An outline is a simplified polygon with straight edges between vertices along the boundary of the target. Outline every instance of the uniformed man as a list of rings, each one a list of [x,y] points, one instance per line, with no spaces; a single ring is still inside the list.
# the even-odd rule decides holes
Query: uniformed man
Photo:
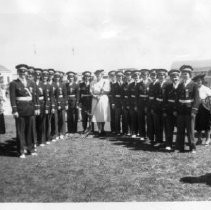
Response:
[[[46,142],[46,144],[50,144],[47,142],[54,141],[56,140],[54,139],[53,141],[51,138],[51,112],[54,113],[55,111],[55,105],[53,92],[53,88],[48,82],[49,75],[49,71],[47,70],[43,70],[42,73],[43,91],[44,102],[43,117],[44,130],[43,132],[44,138],[44,142]]]
[[[91,112],[91,108],[92,98],[90,91],[90,85],[91,73],[90,71],[86,71],[82,73],[83,77],[83,82],[79,84],[79,106],[81,107],[82,121],[83,132],[85,133],[87,129],[87,128],[88,120],[91,126],[90,116]],[[77,91],[76,93],[76,98],[77,96]]]
[[[155,85],[155,90],[154,95],[155,101],[153,105],[154,120],[155,136],[155,142],[154,147],[158,147],[163,146],[164,139],[163,138],[163,134],[166,130],[166,117],[163,116],[163,112],[164,106],[163,100],[166,86],[168,84],[166,81],[167,74],[167,70],[165,69],[158,69],[157,71],[157,75],[158,81]]]
[[[178,88],[180,81],[179,82],[180,76],[180,71],[175,69],[173,69],[168,72],[168,73],[170,77],[171,81],[166,87],[164,97],[164,117],[166,117],[166,141],[165,145],[166,145],[165,149],[168,151],[170,151],[172,150],[174,126],[175,128],[177,125],[178,107],[177,108],[178,98]]]
[[[147,120],[147,134],[149,141],[150,144],[154,145],[155,139],[155,135],[154,120],[154,116],[153,109],[155,101],[155,85],[157,81],[157,70],[155,69],[151,69],[150,71],[150,75],[151,83],[149,84],[149,88],[148,97],[149,95],[148,102]]]
[[[76,73],[70,71],[66,73],[67,75],[67,81],[66,86],[68,102],[67,118],[67,122],[68,134],[71,135],[75,134],[77,132],[78,116],[79,95],[79,85],[75,83],[75,78]]]
[[[187,135],[190,148],[191,153],[196,153],[196,148],[194,138],[194,131],[195,117],[198,110],[198,108],[200,101],[199,96],[199,92],[197,86],[198,85],[191,80],[193,68],[188,65],[184,65],[180,67],[182,82],[179,84],[178,89],[178,119],[177,123],[178,127],[177,142],[177,149],[181,152],[185,151],[184,150],[185,132],[186,129],[187,131]]]
[[[36,86],[39,103],[38,107],[40,111],[39,115],[36,116],[36,126],[37,140],[40,146],[44,146],[45,144],[49,144],[49,142],[46,142],[45,135],[44,136],[45,130],[44,113],[44,93],[43,88],[44,90],[43,83],[41,80],[42,74],[42,69],[38,68],[35,68],[34,71],[35,84]]]
[[[116,82],[113,86],[112,95],[112,108],[114,109],[115,123],[115,132],[117,136],[120,136],[121,134],[121,130],[123,134],[123,130],[121,121],[123,113],[123,100],[122,102],[123,94],[123,77],[124,75],[122,71],[116,71]]]
[[[17,138],[17,149],[20,156],[20,158],[25,158],[24,150],[26,149],[28,153],[29,154],[33,155],[37,155],[34,150],[34,146],[32,142],[32,126],[33,128],[32,121],[32,115],[33,117],[36,111],[37,114],[37,110],[35,110],[35,93],[29,82],[27,81],[25,72],[27,71],[27,65],[21,64],[16,66],[17,71],[18,75],[18,79],[12,81],[9,88],[10,90],[10,99],[12,108],[12,112],[16,122]]]
[[[51,86],[53,93],[53,98],[54,104],[52,104],[50,113],[49,117],[50,125],[51,123],[50,130],[50,140],[54,141],[53,142],[58,140],[59,139],[58,128],[58,113],[56,99],[56,85],[54,81],[54,77],[55,71],[54,69],[48,69],[49,76],[48,80],[48,84]]]
[[[125,74],[126,81],[123,84],[122,102],[123,106],[122,124],[123,134],[126,135],[130,136],[131,134],[131,125],[130,110],[129,90],[129,85],[133,82],[132,77],[132,71],[130,70],[125,70],[124,74]]]
[[[64,139],[64,137],[66,133],[65,113],[65,109],[66,111],[68,109],[67,92],[66,85],[60,82],[62,79],[61,80],[62,75],[60,72],[56,71],[54,75],[55,83],[55,102],[57,103],[58,121],[58,134],[60,139]]]
[[[112,100],[114,99],[112,97],[113,87],[116,82],[116,78],[115,71],[113,70],[108,73],[110,82],[110,92],[108,96],[109,96],[110,109],[111,117],[110,125],[111,133],[114,134],[116,130],[115,129],[115,115],[114,106],[112,106],[113,102]]]
[[[134,82],[131,83],[128,88],[129,102],[129,110],[131,122],[131,130],[132,138],[136,138],[138,134],[138,88],[140,80],[140,71],[138,70],[134,70],[132,75],[133,75]]]
[[[151,81],[150,82],[149,75],[149,70],[147,69],[141,69],[140,71],[142,80],[141,81],[139,84],[138,91],[138,119],[139,133],[141,138],[139,139],[144,140],[148,139],[147,138],[147,126],[146,128],[147,122],[147,117],[148,99],[149,85]]]

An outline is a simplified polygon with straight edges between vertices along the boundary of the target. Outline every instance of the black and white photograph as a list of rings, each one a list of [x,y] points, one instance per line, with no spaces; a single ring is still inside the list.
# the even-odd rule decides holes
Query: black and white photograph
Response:
[[[0,0],[0,209],[29,208],[44,208],[47,203],[52,210],[59,204],[60,208],[101,209],[180,209],[209,209],[211,198],[211,28],[211,1],[205,0],[6,0]]]

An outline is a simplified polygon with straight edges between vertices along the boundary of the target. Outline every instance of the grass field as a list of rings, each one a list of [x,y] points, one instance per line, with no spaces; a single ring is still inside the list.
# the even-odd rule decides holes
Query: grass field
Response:
[[[197,154],[185,153],[169,153],[161,151],[156,151],[138,140],[132,140],[128,138],[120,138],[108,137],[104,139],[94,138],[83,139],[75,137],[53,143],[47,146],[38,148],[38,157],[29,156],[25,159],[16,158],[15,143],[14,139],[15,135],[14,121],[11,117],[6,117],[7,129],[7,134],[2,136],[0,140],[0,202],[64,202],[123,201],[207,201],[211,200],[211,147],[197,146]]]

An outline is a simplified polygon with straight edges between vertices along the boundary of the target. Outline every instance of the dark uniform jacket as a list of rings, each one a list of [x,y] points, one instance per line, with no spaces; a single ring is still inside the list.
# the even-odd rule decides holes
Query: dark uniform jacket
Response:
[[[138,105],[138,88],[140,84],[138,83],[135,84],[135,82],[133,82],[129,84],[128,91],[129,106],[132,108],[137,107]]]
[[[142,80],[138,85],[138,105],[140,109],[145,109],[143,108],[147,107],[148,103],[148,99],[149,89],[150,81],[149,81],[146,83],[145,84]]]
[[[112,83],[114,82],[110,82],[110,92],[108,96],[109,98],[109,102],[110,104],[114,104],[112,95],[114,87],[114,86],[116,83],[117,82]]]
[[[87,110],[91,110],[92,96],[90,92],[90,82],[87,86],[85,83],[86,82],[83,82],[79,84],[79,103],[83,104],[82,105],[83,108],[84,106]],[[77,94],[76,92],[76,96],[77,98]],[[76,91],[77,93],[77,90]]]
[[[68,104],[69,108],[76,108],[77,104],[79,100],[79,85],[75,83],[71,84],[70,83],[66,83],[67,96],[68,100]]]
[[[65,108],[65,106],[68,106],[67,96],[67,92],[66,85],[62,83],[61,83],[56,84],[55,82],[55,86],[53,88],[55,87],[55,103],[57,107],[58,110],[62,109],[63,111]]]
[[[178,87],[178,113],[183,115],[187,114],[191,114],[192,111],[196,113],[198,109],[200,102],[199,93],[198,88],[196,83],[192,81],[189,82],[185,88],[185,86],[183,82],[180,83]]]
[[[43,83],[43,87],[44,103],[44,110],[49,112],[50,113],[52,109],[55,109],[55,98],[53,92],[53,86],[47,83],[45,83],[47,84]]]
[[[115,107],[118,108],[122,108],[123,104],[123,100],[122,102],[123,96],[123,91],[124,85],[123,87],[123,83],[122,81],[121,86],[117,81],[113,86],[111,93],[112,100],[112,104],[115,104]]]
[[[164,82],[161,87],[161,83],[159,81],[157,82],[156,83],[154,87],[154,102],[152,106],[152,110],[153,109],[155,113],[160,114],[164,111],[164,97],[166,86],[170,83],[165,81]]]
[[[124,84],[123,82],[122,93],[122,100],[123,108],[126,108],[130,106],[129,95],[129,83],[125,82]]]
[[[38,104],[38,102],[36,92],[36,87],[34,83],[32,81],[28,80],[27,79],[27,83],[26,88],[24,85],[18,78],[10,83],[10,88],[9,86],[10,92],[10,98],[12,109],[12,113],[18,112],[19,116],[32,116],[35,114],[35,110],[37,110]],[[28,99],[26,100],[23,99]]]
[[[176,89],[173,84],[174,83],[170,83],[166,85],[164,96],[164,105],[163,109],[165,113],[169,114],[173,114],[173,112],[178,112],[178,96],[179,98],[178,91],[179,84]]]
[[[153,109],[155,101],[155,84],[159,81],[156,80],[155,82],[151,82],[149,85],[148,98],[148,110],[149,110]]]
[[[44,113],[45,108],[44,105],[44,87],[43,82],[39,81],[37,84],[35,81],[34,85],[35,84],[37,92],[36,95],[37,93],[38,103],[38,108],[40,111],[40,113]]]

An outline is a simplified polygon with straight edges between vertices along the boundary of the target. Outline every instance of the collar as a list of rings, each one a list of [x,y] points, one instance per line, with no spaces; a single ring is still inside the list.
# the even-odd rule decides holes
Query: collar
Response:
[[[184,82],[185,87],[193,80],[189,79],[185,81]]]
[[[176,82],[178,83],[173,83],[173,86],[176,90],[180,82]]]

